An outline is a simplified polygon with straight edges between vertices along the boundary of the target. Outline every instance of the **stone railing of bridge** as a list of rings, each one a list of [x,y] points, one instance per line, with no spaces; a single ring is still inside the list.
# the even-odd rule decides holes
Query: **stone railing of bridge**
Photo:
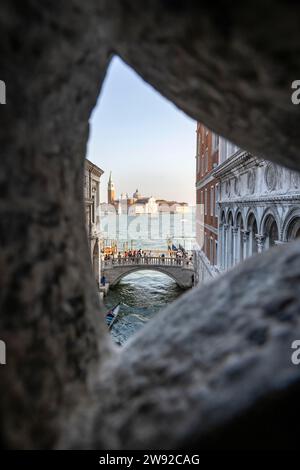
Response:
[[[134,266],[139,265],[144,266],[160,266],[169,267],[169,266],[194,270],[193,262],[189,259],[185,258],[174,257],[152,256],[136,256],[134,257],[117,257],[102,261],[102,269],[111,269],[112,267],[129,266]]]

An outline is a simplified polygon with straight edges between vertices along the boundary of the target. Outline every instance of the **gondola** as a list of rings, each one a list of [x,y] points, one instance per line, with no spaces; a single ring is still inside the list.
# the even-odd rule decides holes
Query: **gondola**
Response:
[[[106,315],[106,323],[109,329],[111,329],[112,326],[119,314],[120,308],[120,303],[119,303],[111,309],[109,311]]]

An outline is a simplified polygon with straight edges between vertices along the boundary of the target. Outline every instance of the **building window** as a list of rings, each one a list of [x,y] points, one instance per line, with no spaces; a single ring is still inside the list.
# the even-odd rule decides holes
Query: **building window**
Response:
[[[214,215],[216,218],[218,213],[217,209],[217,205],[219,196],[218,190],[219,192],[219,185],[218,182],[215,186],[215,196],[214,211]]]
[[[220,163],[223,163],[226,159],[226,142],[224,138],[220,138],[219,147],[219,157]]]
[[[204,198],[205,196],[204,203],[204,214],[207,215],[207,208],[208,202],[207,193],[207,189],[205,189],[205,191]]]
[[[215,213],[214,206],[214,186],[211,186],[210,195],[210,215],[213,216],[214,216],[214,211]]]
[[[210,243],[209,254],[209,258],[212,265],[213,263],[213,240],[211,236],[210,238]]]
[[[96,197],[92,196],[92,223],[95,223],[95,198]]]
[[[201,149],[201,135],[200,131],[197,131],[196,144],[196,162],[197,174],[199,173],[200,167]]]
[[[233,144],[229,141],[223,138],[220,138],[219,140],[220,160],[221,164],[223,162],[235,153],[238,149],[238,147]]]
[[[218,134],[213,133],[212,136],[212,149],[214,153],[218,148],[219,146],[219,138]]]
[[[206,147],[205,154],[205,174],[208,170],[208,147]]]

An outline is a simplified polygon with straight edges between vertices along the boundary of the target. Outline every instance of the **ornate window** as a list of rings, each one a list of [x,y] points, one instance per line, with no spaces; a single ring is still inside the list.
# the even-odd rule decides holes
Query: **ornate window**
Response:
[[[278,175],[276,166],[271,163],[268,163],[265,169],[265,175],[264,173],[265,178],[265,182],[268,190],[271,191],[272,191],[276,188],[278,181]]]
[[[255,176],[254,171],[249,171],[248,173],[247,180],[247,184],[248,192],[251,194],[253,194],[255,190]]]

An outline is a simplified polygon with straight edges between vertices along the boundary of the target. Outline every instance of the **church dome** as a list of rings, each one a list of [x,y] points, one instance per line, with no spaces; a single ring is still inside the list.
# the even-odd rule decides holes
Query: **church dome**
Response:
[[[141,198],[141,194],[139,192],[137,188],[134,194],[133,193],[133,198],[136,199],[137,199]]]

